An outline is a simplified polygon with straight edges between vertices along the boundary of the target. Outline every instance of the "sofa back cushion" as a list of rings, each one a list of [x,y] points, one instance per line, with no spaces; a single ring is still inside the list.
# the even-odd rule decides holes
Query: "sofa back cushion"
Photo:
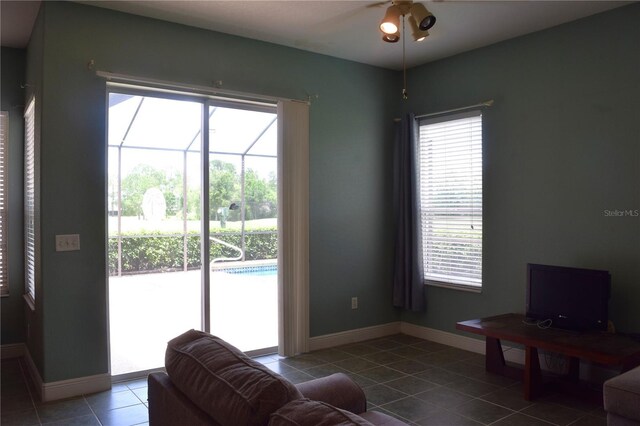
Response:
[[[295,386],[279,375],[273,372],[259,363],[252,360],[236,348],[221,339],[206,333],[195,330],[191,330],[171,340],[168,344],[165,359],[167,373],[176,387],[217,422],[223,425],[264,425],[268,423],[270,414],[287,403],[302,396]]]
[[[326,403],[319,401],[314,401],[307,399],[298,399],[290,402],[282,407],[270,416],[269,426],[334,426],[338,425],[345,426],[370,426],[374,425],[356,414],[335,407]]]

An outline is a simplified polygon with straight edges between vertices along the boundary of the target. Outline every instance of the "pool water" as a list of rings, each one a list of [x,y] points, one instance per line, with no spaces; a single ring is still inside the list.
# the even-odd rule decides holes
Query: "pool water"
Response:
[[[233,268],[225,269],[220,272],[236,275],[261,276],[273,276],[277,275],[277,265],[263,265],[261,266],[254,266]]]

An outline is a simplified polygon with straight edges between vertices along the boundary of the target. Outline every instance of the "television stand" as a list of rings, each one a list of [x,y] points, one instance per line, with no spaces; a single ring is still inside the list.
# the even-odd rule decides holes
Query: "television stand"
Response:
[[[595,395],[578,384],[580,359],[609,366],[621,366],[621,373],[640,365],[640,343],[628,337],[604,332],[581,332],[551,328],[545,329],[526,324],[524,315],[512,313],[485,318],[459,322],[455,325],[457,329],[486,336],[486,370],[491,373],[503,375],[523,382],[525,400],[532,400],[541,394],[544,386],[538,355],[538,349],[559,353],[567,357],[569,363],[568,373],[560,383],[562,389],[597,400],[602,404],[601,392]],[[525,362],[524,369],[506,365],[501,345],[501,340],[517,343],[525,346]]]

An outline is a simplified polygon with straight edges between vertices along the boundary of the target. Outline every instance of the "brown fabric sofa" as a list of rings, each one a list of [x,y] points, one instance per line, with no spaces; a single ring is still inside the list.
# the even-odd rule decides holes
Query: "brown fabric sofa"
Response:
[[[606,381],[603,387],[604,407],[607,412],[607,424],[610,426],[625,426],[640,425],[640,366],[621,374]]]
[[[167,373],[151,373],[148,378],[149,421],[152,426],[251,425],[289,426],[356,425],[406,425],[399,420],[375,411],[367,412],[365,395],[361,388],[347,376],[341,373],[295,385],[246,355],[223,340],[203,332],[191,330],[168,342],[165,363]]]

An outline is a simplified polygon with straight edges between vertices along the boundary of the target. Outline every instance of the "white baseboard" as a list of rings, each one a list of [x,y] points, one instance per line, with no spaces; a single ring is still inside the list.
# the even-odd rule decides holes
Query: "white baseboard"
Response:
[[[484,339],[479,339],[405,322],[394,322],[386,324],[319,336],[310,338],[309,345],[310,351],[328,348],[382,337],[394,334],[401,333],[457,348],[485,355],[486,348]],[[599,383],[618,374],[620,372],[587,362],[581,362],[580,373],[580,378],[587,381]],[[563,368],[567,366],[561,362],[555,362],[553,356],[539,351],[539,360],[541,369],[553,373],[564,373]],[[506,346],[510,343],[506,341],[503,347],[503,353],[505,361],[516,364],[524,365],[525,359],[525,352],[522,348]]]
[[[25,343],[18,343],[16,344],[10,344],[0,345],[0,359],[18,358],[24,356],[25,352]]]
[[[25,350],[24,358],[25,358],[28,372],[31,378],[40,401],[45,402],[68,398],[107,390],[111,388],[111,377],[108,373],[65,380],[45,383],[42,379],[38,370],[28,350]]]
[[[42,390],[42,399],[44,402],[104,391],[111,389],[111,376],[107,373],[96,375],[47,383],[43,383]]]
[[[334,347],[343,345],[387,336],[400,333],[401,323],[399,322],[390,323],[351,330],[309,338],[309,350],[312,351]]]
[[[309,339],[309,350],[314,351],[383,337],[395,334],[401,333],[461,349],[485,355],[485,341],[457,334],[405,322],[394,322],[385,324],[313,337]],[[108,390],[111,386],[112,380],[108,373],[48,383],[44,383],[36,366],[28,350],[24,344],[0,345],[1,359],[24,356],[28,372],[30,376],[41,401],[45,402]],[[618,374],[612,370],[588,363],[581,363],[581,378],[590,381],[600,381]],[[505,360],[511,362],[524,365],[525,353],[523,349],[507,347],[503,351]],[[556,372],[552,366],[548,368],[545,354],[540,354],[540,365],[543,370],[550,370]]]
[[[405,322],[401,322],[400,332],[409,335],[442,344],[477,353],[484,354],[485,352],[485,341],[477,339],[439,330],[417,325]]]
[[[486,351],[485,341],[464,336],[457,334],[434,329],[405,322],[401,322],[400,332],[405,334],[443,344],[468,351],[479,353],[484,355]],[[580,379],[590,382],[599,383],[618,374],[620,372],[606,367],[586,362],[580,362]],[[553,362],[553,356],[539,351],[539,358],[540,368],[544,371],[560,374],[564,373],[562,366],[567,367],[566,364]],[[503,346],[503,353],[505,361],[521,365],[525,364],[525,350],[515,347]]]
[[[25,347],[25,353],[24,357],[26,362],[27,371],[30,377],[35,389],[37,393],[37,397],[40,401],[44,401],[42,397],[43,395],[42,388],[43,390],[43,381],[39,372],[34,362],[28,349]]]
[[[453,333],[417,325],[405,322],[401,322],[401,332],[405,334],[461,349],[485,355],[486,349],[485,340],[473,338]],[[525,352],[521,349],[509,347],[503,348],[503,353],[506,361],[524,365],[525,356]]]

